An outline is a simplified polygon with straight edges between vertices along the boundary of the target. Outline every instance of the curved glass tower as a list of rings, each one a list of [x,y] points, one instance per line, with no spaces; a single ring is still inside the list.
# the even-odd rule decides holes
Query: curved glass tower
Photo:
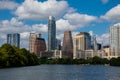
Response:
[[[56,27],[55,18],[53,16],[49,16],[48,27],[48,51],[55,50],[55,46],[56,44],[55,45],[56,41]]]

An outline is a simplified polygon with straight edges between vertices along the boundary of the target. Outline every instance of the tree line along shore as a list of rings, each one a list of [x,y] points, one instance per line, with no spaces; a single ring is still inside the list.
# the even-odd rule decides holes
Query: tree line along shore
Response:
[[[92,65],[107,65],[105,64],[112,66],[120,66],[120,57],[116,58],[112,58],[109,60],[105,58],[101,58],[96,56],[92,58],[84,59],[74,59],[70,58],[66,59],[61,58],[57,59],[48,59],[47,57],[39,58],[41,59],[37,58],[37,57],[34,53],[30,53],[29,51],[24,48],[20,49],[14,46],[12,46],[9,44],[3,44],[0,48],[0,66],[1,68],[12,67],[17,67],[26,66],[30,66],[44,64],[65,64],[67,65],[72,64],[79,65],[83,64]]]

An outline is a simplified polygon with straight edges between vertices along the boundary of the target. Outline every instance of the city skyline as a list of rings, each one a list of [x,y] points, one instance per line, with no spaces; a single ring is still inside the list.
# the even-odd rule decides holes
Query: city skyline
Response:
[[[120,17],[119,19],[120,13],[120,1],[118,0],[97,0],[92,2],[92,1],[87,0],[83,1],[77,0],[60,1],[52,0],[24,0],[1,0],[0,3],[0,13],[1,11],[0,18],[0,45],[3,45],[1,44],[6,43],[6,34],[11,33],[20,33],[21,37],[21,48],[24,47],[28,49],[29,47],[29,43],[28,41],[30,32],[34,32],[41,33],[45,39],[46,41],[47,39],[47,32],[48,26],[47,28],[48,20],[48,16],[52,15],[53,16],[56,18],[56,22],[57,38],[62,40],[63,39],[63,35],[65,30],[71,30],[73,35],[80,32],[86,32],[93,31],[94,34],[96,34],[97,42],[104,42],[104,44],[109,44],[109,27],[116,23],[120,22]]]

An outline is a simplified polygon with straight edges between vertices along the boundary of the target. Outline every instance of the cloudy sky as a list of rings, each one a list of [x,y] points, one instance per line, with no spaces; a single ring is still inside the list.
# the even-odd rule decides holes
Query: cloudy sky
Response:
[[[120,22],[120,0],[0,0],[0,45],[3,45],[1,44],[6,43],[6,34],[11,33],[20,33],[21,35],[21,48],[25,47],[26,48],[28,49],[29,44],[28,46],[29,40],[28,41],[29,35],[29,33],[32,32],[41,33],[43,38],[45,38],[47,42],[47,30],[48,16],[52,15],[53,16],[56,18],[57,38],[62,40],[64,30],[71,30],[73,35],[80,32],[85,32],[94,31],[92,32],[96,35],[98,43],[109,44],[109,27],[112,26],[112,25]]]

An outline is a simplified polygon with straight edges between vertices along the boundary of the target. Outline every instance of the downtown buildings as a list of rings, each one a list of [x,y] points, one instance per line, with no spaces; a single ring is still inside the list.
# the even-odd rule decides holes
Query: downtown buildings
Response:
[[[120,57],[120,23],[119,23],[117,24],[116,24],[110,27],[110,49],[111,57]]]
[[[20,34],[16,33],[12,33],[14,34],[7,34],[7,43],[17,47],[20,48]]]
[[[36,53],[34,54],[38,57],[40,57],[40,54],[41,52],[46,50],[46,44],[44,39],[42,37],[41,39],[41,34],[31,33],[30,32],[29,41],[29,49],[31,53]]]
[[[120,36],[120,24],[116,24],[110,27],[110,48],[107,48],[103,49],[103,46],[101,50],[100,46],[101,48],[101,44],[98,44],[96,38],[97,37],[93,35],[91,38],[91,35],[89,33],[85,32],[80,32],[79,34],[75,35],[73,40],[74,40],[72,43],[72,35],[71,31],[64,31],[64,35],[62,49],[61,46],[61,41],[57,39],[56,38],[56,25],[55,18],[53,16],[49,16],[48,25],[48,42],[47,51],[50,52],[56,52],[55,55],[58,56],[59,56],[59,54],[60,54],[60,59],[61,58],[72,58],[70,57],[77,58],[86,58],[86,56],[89,57],[99,56],[105,58],[106,58],[105,56],[109,55],[110,58],[115,57],[119,57],[120,55],[120,38],[119,40]],[[34,52],[37,56],[39,56],[41,51],[45,51],[46,49],[46,44],[44,39],[40,37],[42,36],[40,35],[32,34],[31,32],[30,37],[30,52]],[[20,47],[20,40],[20,35],[18,35],[19,37],[13,38],[12,39],[12,35],[8,34],[7,37],[7,43],[11,44],[12,45],[16,45],[14,46]],[[14,35],[14,36],[18,36],[16,35],[18,34]],[[61,49],[61,53],[60,53],[59,52],[60,52]],[[93,40],[92,38],[93,36]],[[60,50],[58,51],[56,50]],[[57,53],[58,53],[59,53],[58,55]]]

